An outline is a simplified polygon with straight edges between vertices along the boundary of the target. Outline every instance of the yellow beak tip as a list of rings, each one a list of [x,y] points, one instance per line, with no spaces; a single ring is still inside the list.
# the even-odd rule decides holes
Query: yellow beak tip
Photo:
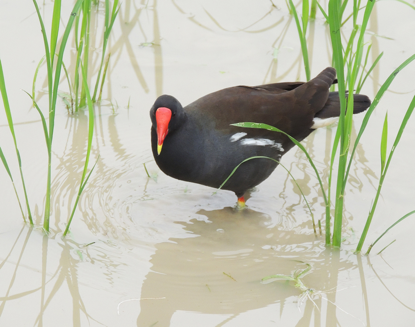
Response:
[[[158,145],[157,148],[157,152],[159,156],[160,154],[162,149],[162,145]]]

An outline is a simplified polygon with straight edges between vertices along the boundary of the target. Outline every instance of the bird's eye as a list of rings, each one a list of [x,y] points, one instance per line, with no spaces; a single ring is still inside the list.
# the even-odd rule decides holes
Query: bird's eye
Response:
[[[174,112],[173,111],[172,116],[175,116],[177,114]]]

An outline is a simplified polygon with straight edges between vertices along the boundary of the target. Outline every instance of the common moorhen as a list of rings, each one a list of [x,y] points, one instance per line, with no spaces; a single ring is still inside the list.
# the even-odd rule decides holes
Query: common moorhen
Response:
[[[236,127],[230,124],[242,122],[265,123],[276,127],[300,141],[309,135],[314,129],[326,126],[333,122],[334,118],[340,115],[339,93],[329,91],[330,86],[337,81],[335,68],[328,67],[313,79],[308,82],[295,82],[279,83],[256,86],[239,86],[227,88],[207,95],[199,99],[183,108],[179,101],[170,95],[162,95],[155,102],[150,111],[152,123],[151,134],[152,149],[155,160],[161,170],[168,175],[177,179],[218,188],[242,161],[253,156],[266,156],[279,161],[295,144],[286,136],[281,133],[266,130]],[[242,164],[222,188],[235,192],[239,201],[244,202],[243,196],[246,191],[262,182],[271,174],[278,164],[274,160],[260,159],[253,159]],[[362,112],[370,106],[370,99],[364,95],[354,95],[354,114]]]

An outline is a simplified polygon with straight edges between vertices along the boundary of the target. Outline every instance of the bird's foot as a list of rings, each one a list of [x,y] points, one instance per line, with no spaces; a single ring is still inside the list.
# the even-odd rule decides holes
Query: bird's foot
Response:
[[[243,196],[239,198],[238,197],[237,205],[237,209],[240,210],[244,209],[246,206],[245,200]]]

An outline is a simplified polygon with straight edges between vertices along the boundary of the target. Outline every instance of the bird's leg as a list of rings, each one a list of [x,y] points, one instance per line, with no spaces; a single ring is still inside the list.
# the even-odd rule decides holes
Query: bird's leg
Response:
[[[237,205],[238,209],[242,209],[246,206],[244,196],[242,196],[238,198]]]

